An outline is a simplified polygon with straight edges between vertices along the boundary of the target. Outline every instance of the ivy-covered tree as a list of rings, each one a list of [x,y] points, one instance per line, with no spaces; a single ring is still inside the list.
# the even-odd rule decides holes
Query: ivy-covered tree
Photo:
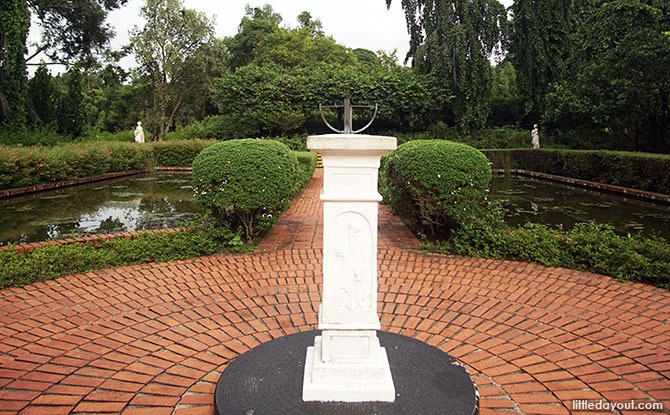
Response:
[[[67,72],[67,93],[58,99],[57,118],[57,131],[62,134],[75,138],[82,136],[86,129],[86,118],[84,108],[84,97],[82,83],[82,75],[79,67],[76,65]]]
[[[463,128],[477,128],[485,125],[489,111],[489,103],[491,91],[491,70],[490,59],[495,51],[505,47],[507,32],[507,14],[504,6],[498,0],[400,0],[405,13],[410,39],[409,59],[411,56],[413,66],[420,71],[433,76],[454,95],[453,110],[456,124]],[[386,0],[386,4],[390,7],[392,0]]]
[[[549,85],[562,79],[565,68],[565,63],[571,55],[571,36],[574,31],[575,17],[575,7],[574,0],[516,0],[511,7],[513,13],[511,41],[510,45],[511,59],[516,71],[519,90],[524,100],[526,127],[538,122],[543,110],[543,104]]]
[[[205,14],[191,9],[185,9],[181,0],[147,0],[139,15],[147,20],[143,28],[135,27],[131,32],[131,44],[142,73],[153,88],[153,104],[150,118],[145,123],[150,130],[158,139],[162,139],[170,127],[181,108],[185,98],[192,93],[191,87],[197,87],[205,78],[201,61],[207,57],[207,47],[212,44],[214,31],[213,24]]]
[[[49,125],[55,121],[55,103],[57,98],[56,83],[43,62],[37,69],[33,77],[28,81],[28,108],[30,108],[30,117],[31,124],[38,126],[45,126]]]
[[[30,17],[29,12],[25,5],[25,0],[1,0],[0,5],[0,123],[12,129],[22,128],[26,122],[25,99],[27,87],[25,55],[26,51],[26,40],[30,24]]]

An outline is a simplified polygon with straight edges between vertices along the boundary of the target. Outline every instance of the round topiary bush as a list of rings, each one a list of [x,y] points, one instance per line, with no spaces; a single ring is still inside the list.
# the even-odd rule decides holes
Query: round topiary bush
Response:
[[[447,236],[462,223],[477,216],[483,207],[486,191],[491,178],[491,169],[488,159],[479,150],[464,144],[441,140],[418,140],[402,144],[386,158],[383,170],[383,180],[387,200],[401,217],[419,232],[429,231],[433,236]]]
[[[250,239],[269,229],[274,223],[282,211],[287,208],[293,195],[297,190],[300,174],[297,158],[287,146],[272,140],[243,139],[221,142],[204,149],[193,161],[193,184],[198,200],[219,219],[231,224],[233,228],[243,227],[245,239]]]

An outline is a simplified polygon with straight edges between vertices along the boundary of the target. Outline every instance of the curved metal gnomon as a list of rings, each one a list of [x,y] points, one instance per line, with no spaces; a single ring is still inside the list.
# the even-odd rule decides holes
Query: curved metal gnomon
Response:
[[[344,98],[344,105],[330,105],[328,106],[319,104],[319,109],[322,120],[328,128],[337,133],[344,134],[357,134],[364,131],[372,125],[378,113],[378,104],[370,105],[351,105],[351,102],[349,98]],[[332,126],[326,119],[323,112],[323,108],[344,108],[344,130],[339,130]],[[357,130],[353,130],[353,108],[361,108],[374,109],[373,115],[370,121],[362,128]]]

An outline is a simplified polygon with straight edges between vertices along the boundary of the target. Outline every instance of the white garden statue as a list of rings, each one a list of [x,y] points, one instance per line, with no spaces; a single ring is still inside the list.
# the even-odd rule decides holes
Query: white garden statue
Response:
[[[533,129],[531,133],[532,141],[532,147],[535,149],[539,149],[540,147],[539,132],[537,123],[536,125],[535,123]]]
[[[141,121],[137,121],[137,126],[134,131],[135,142],[140,143],[144,143],[145,141],[144,132],[143,130]]]

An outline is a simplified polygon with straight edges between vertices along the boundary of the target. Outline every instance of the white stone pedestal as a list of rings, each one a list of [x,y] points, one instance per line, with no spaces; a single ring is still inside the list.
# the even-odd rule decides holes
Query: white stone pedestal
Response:
[[[323,296],[319,311],[319,327],[323,334],[316,337],[314,346],[307,349],[303,388],[303,401],[369,402],[374,401],[394,402],[395,390],[385,349],[380,346],[376,333],[380,326],[377,310],[377,236],[378,202],[382,200],[377,189],[379,163],[382,155],[396,148],[396,137],[347,134],[329,134],[308,137],[307,147],[320,153],[323,159],[324,181],[321,198],[324,203],[323,269]]]

